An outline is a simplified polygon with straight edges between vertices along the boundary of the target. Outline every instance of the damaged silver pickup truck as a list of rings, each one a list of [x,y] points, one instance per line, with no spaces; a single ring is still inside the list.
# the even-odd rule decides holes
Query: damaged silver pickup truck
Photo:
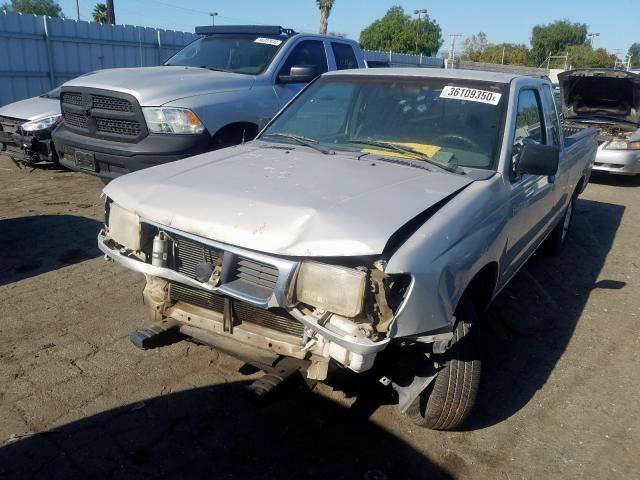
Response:
[[[106,186],[105,228],[98,237],[99,248],[111,259],[147,277],[143,297],[154,324],[131,334],[133,342],[143,348],[155,347],[175,333],[232,353],[267,372],[265,380],[257,382],[256,391],[266,391],[293,371],[302,371],[309,379],[326,380],[330,364],[360,372],[379,367],[381,382],[397,390],[400,408],[417,424],[434,429],[453,429],[465,419],[474,403],[480,372],[480,317],[491,301],[540,245],[555,253],[565,244],[576,198],[587,184],[596,151],[596,130],[584,127],[565,139],[556,111],[550,83],[545,79],[484,72],[419,69],[378,69],[330,73],[313,82],[270,122],[255,141],[120,177]]]

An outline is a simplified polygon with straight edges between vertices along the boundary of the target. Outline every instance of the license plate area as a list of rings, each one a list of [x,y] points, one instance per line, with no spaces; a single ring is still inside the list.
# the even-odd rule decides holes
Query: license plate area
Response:
[[[74,153],[74,158],[76,166],[86,170],[97,171],[94,154],[91,152],[80,150],[76,150]]]

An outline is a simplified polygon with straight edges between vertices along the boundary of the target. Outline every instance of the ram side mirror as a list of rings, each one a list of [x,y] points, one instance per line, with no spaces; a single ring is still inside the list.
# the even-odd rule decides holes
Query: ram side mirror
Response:
[[[559,149],[554,146],[535,144],[525,144],[520,149],[516,165],[516,172],[518,176],[524,174],[547,176],[552,176],[557,173],[559,161]]]
[[[278,79],[280,83],[307,83],[315,79],[318,75],[318,70],[316,66],[302,65],[292,66],[289,75],[279,75]]]

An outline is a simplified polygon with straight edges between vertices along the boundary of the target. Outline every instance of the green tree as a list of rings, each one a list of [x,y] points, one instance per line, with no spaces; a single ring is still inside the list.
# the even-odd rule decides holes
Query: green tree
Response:
[[[97,3],[92,11],[91,16],[93,21],[99,23],[108,23],[108,17],[107,8],[104,3]]]
[[[631,57],[631,68],[640,68],[640,43],[637,42],[632,44],[628,51],[628,55]]]
[[[28,14],[45,15],[53,17],[63,17],[62,9],[58,3],[54,0],[11,0],[10,3],[4,3],[0,6],[0,10],[5,10]]]
[[[466,60],[479,61],[473,58],[479,57],[488,45],[489,45],[486,33],[482,32],[477,33],[465,39],[463,43],[463,52],[461,56],[462,59]]]
[[[559,20],[546,25],[537,25],[533,27],[531,41],[531,58],[536,67],[543,64],[549,55],[564,54],[569,46],[585,44],[587,36],[587,25],[582,23],[572,23],[567,20]]]
[[[572,45],[567,47],[568,61],[572,68],[613,68],[616,60],[616,56],[608,53],[605,49],[601,48],[595,50],[589,45],[585,44],[583,45]]]
[[[429,56],[434,55],[442,45],[441,29],[437,22],[426,16],[420,19],[411,19],[400,5],[389,8],[384,17],[375,21],[360,33],[360,42],[363,48],[367,49],[403,53],[423,54]]]
[[[320,34],[326,34],[328,26],[328,21],[331,10],[336,0],[316,0],[316,3],[320,11]]]

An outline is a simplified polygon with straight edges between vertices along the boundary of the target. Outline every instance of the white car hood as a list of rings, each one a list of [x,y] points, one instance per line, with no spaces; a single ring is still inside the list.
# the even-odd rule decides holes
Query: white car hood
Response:
[[[305,147],[296,147],[290,150],[265,146],[263,142],[252,142],[246,145],[213,152],[141,171],[118,178],[105,187],[104,193],[119,205],[138,214],[141,218],[213,240],[266,253],[290,256],[352,256],[381,254],[392,234],[414,217],[471,183],[469,176],[426,170],[373,159],[367,155],[358,160],[355,155],[324,155]]]
[[[31,98],[12,103],[0,108],[0,116],[5,117],[28,121],[39,120],[51,116],[60,114],[60,103],[59,99],[40,97]]]

